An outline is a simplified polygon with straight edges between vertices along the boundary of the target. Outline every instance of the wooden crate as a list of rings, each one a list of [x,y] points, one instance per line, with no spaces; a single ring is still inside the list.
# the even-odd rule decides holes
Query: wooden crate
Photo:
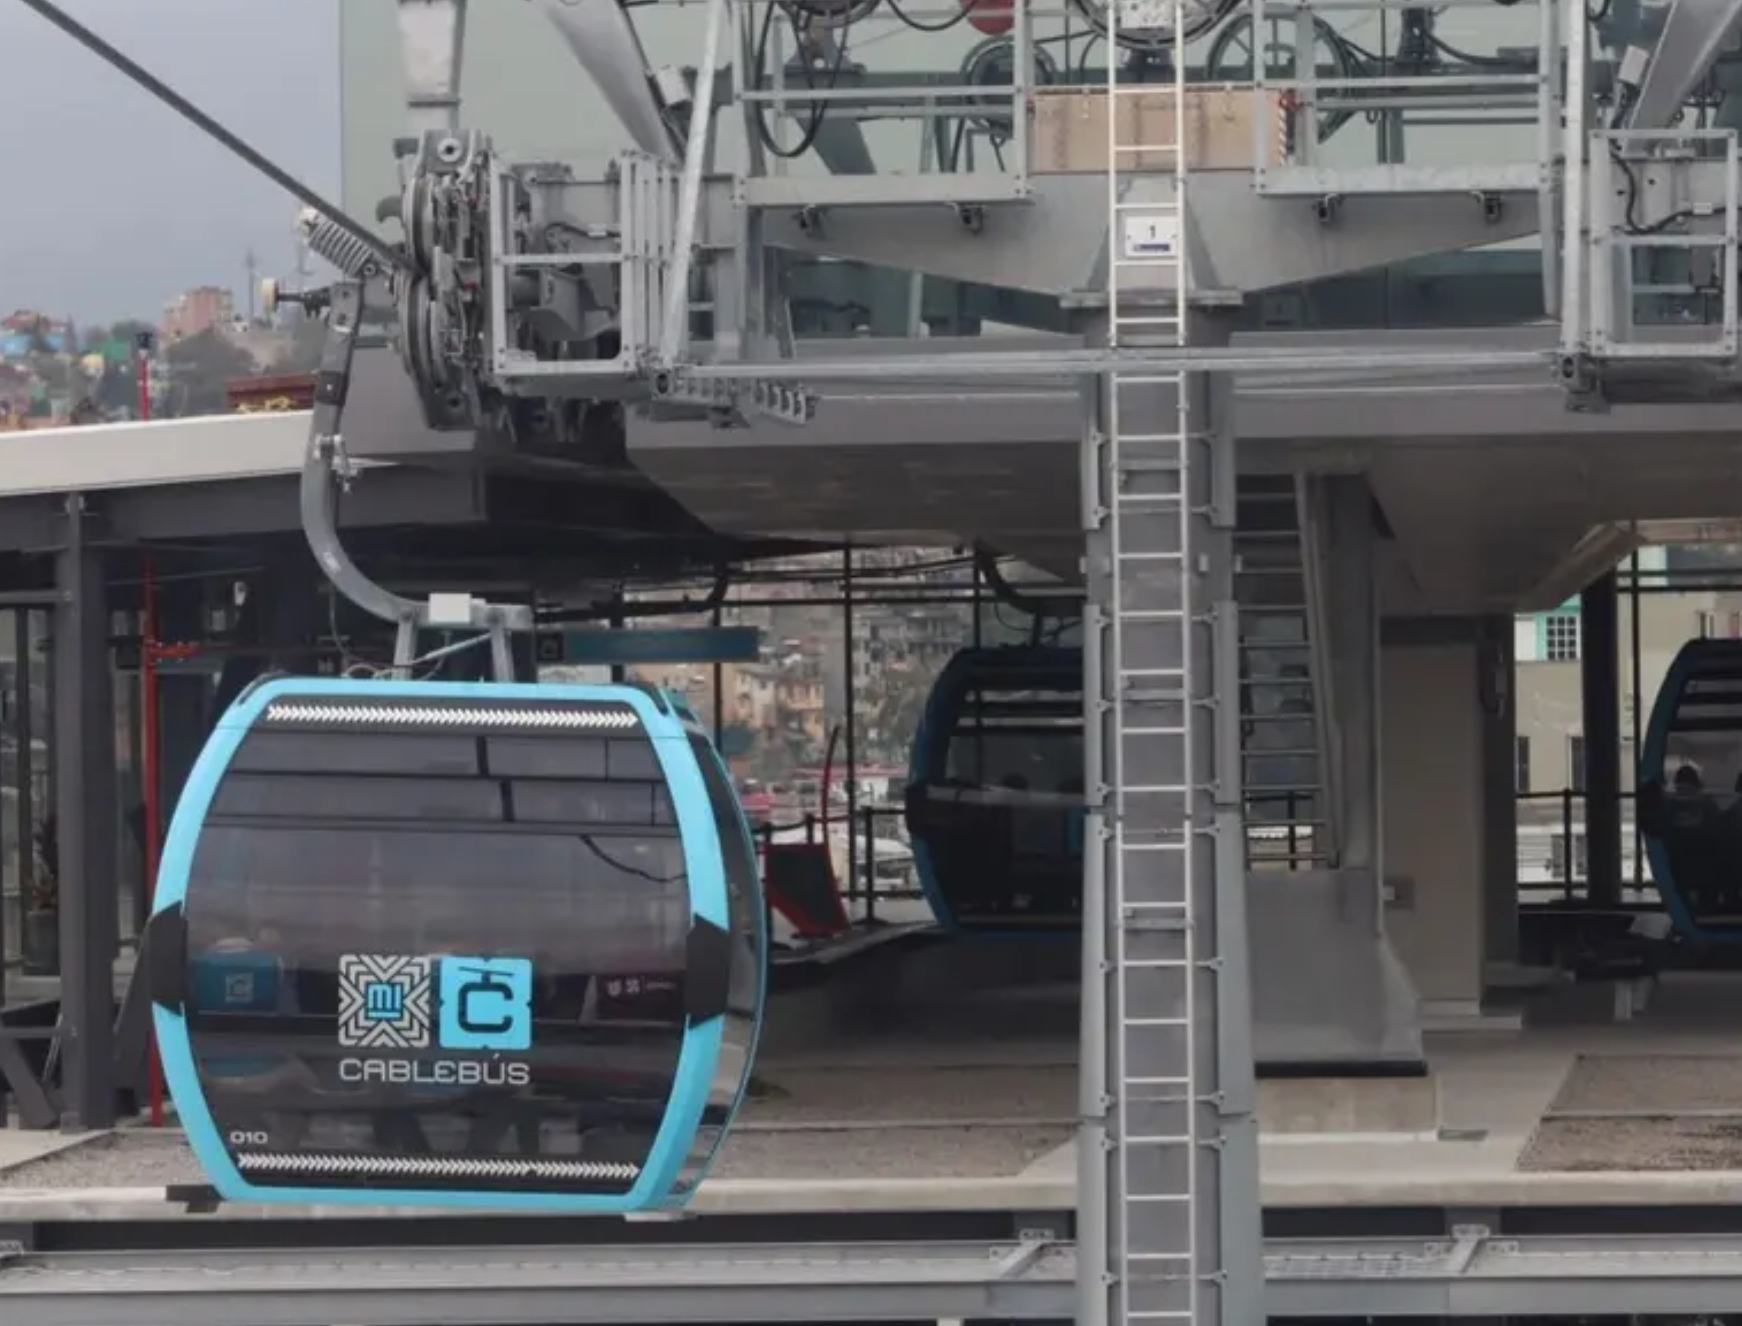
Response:
[[[1186,90],[1186,130],[1182,137],[1188,169],[1252,169],[1256,164],[1279,165],[1286,157],[1287,127],[1280,93],[1233,87],[1205,87]],[[1107,93],[1105,89],[1041,89],[1034,92],[1031,131],[1031,171],[1035,173],[1105,173],[1108,154]],[[1173,142],[1174,92],[1169,86],[1118,95],[1120,142],[1136,144]],[[1171,153],[1122,153],[1121,170],[1172,170]],[[1255,119],[1263,119],[1263,162],[1259,162]]]

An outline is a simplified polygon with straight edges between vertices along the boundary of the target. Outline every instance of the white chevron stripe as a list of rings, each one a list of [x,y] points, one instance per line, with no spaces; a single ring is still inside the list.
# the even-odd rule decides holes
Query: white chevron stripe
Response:
[[[306,702],[282,702],[269,705],[266,712],[267,722],[324,723],[572,730],[627,730],[639,727],[639,718],[631,711],[575,708],[445,707],[423,705],[341,704]]]
[[[322,1173],[341,1175],[476,1178],[528,1177],[598,1181],[607,1180],[633,1181],[640,1173],[640,1167],[631,1163],[547,1159],[477,1159],[415,1156],[360,1156],[311,1153],[281,1154],[240,1154],[235,1158],[239,1169],[246,1171],[268,1170],[301,1174]]]

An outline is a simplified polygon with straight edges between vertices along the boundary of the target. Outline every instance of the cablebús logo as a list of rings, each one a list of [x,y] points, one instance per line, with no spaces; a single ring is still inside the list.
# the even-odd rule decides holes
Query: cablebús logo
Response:
[[[519,957],[419,956],[352,954],[340,958],[337,1038],[342,1047],[361,1052],[339,1059],[339,1078],[346,1083],[427,1086],[524,1086],[530,1084],[530,1066],[498,1057],[529,1051],[533,1042],[533,963]],[[450,1058],[430,1050],[461,1052]]]

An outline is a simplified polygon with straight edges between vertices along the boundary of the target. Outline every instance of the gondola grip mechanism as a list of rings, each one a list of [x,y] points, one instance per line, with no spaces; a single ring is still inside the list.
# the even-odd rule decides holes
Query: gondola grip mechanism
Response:
[[[463,594],[432,594],[425,602],[404,598],[371,581],[346,553],[339,534],[334,489],[347,487],[354,473],[345,453],[341,428],[358,334],[364,321],[369,285],[365,280],[341,280],[331,288],[327,311],[327,335],[316,377],[315,399],[301,488],[302,523],[312,554],[337,590],[365,613],[399,627],[396,666],[415,657],[416,634],[425,627],[463,625],[488,631],[499,680],[511,680],[512,666],[505,639],[507,632],[532,632],[534,622],[531,606],[490,604]]]

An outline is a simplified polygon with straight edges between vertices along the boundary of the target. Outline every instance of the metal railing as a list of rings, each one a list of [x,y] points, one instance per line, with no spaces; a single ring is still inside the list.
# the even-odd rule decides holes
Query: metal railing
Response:
[[[903,808],[888,804],[856,808],[850,817],[846,810],[826,816],[810,811],[786,821],[769,821],[752,826],[759,852],[776,841],[777,835],[802,833],[796,841],[811,847],[821,846],[851,820],[850,843],[845,835],[838,841],[847,861],[835,860],[834,843],[830,843],[831,862],[844,904],[854,922],[878,922],[880,903],[923,901],[926,895],[914,873],[910,884],[882,877],[879,871],[890,863],[884,845],[895,841],[907,847]],[[1281,808],[1281,815],[1249,822],[1247,834],[1248,865],[1251,869],[1282,871],[1311,870],[1320,864],[1314,845],[1315,829],[1309,814],[1315,799],[1308,792],[1257,792],[1248,797],[1248,807]]]
[[[901,824],[905,812],[899,807],[883,805],[857,808],[850,817],[846,811],[825,816],[809,811],[792,820],[763,822],[752,827],[759,851],[774,844],[778,835],[801,832],[803,846],[829,846],[832,870],[851,920],[870,923],[879,922],[878,907],[882,901],[921,901],[926,897],[916,878],[911,885],[878,878],[879,865],[889,861],[878,846],[881,841],[902,841],[902,836],[894,832],[879,834],[878,827],[882,823]],[[851,823],[851,833],[840,843],[848,858],[844,870],[834,859],[832,835],[835,828]]]
[[[1590,878],[1587,826],[1587,792],[1571,787],[1556,790],[1515,794],[1516,866],[1520,897],[1532,900],[1583,901],[1588,898]],[[1655,890],[1634,809],[1635,793],[1621,793],[1622,814],[1620,875],[1623,906],[1647,905],[1656,903]]]

